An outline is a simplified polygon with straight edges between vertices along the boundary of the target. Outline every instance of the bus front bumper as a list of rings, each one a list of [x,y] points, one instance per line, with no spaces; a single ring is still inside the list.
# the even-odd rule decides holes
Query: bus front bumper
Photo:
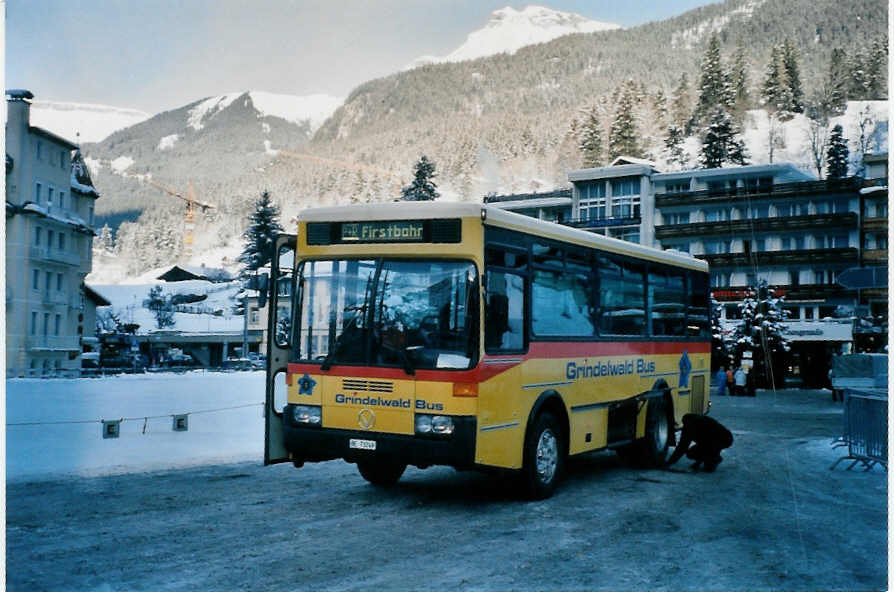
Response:
[[[420,436],[297,425],[291,421],[287,406],[283,419],[284,442],[287,450],[291,453],[293,462],[315,462],[341,458],[349,462],[367,459],[378,459],[423,467],[434,465],[445,465],[460,468],[471,468],[474,464],[475,440],[477,422],[474,417],[452,416],[455,431],[449,436]],[[351,439],[375,443],[375,450],[351,448]]]

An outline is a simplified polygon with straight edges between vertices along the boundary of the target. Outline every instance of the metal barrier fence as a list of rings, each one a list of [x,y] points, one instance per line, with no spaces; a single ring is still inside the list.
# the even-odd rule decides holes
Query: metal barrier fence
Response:
[[[854,460],[846,469],[849,470],[859,463],[863,465],[867,471],[877,464],[881,465],[887,471],[888,452],[887,433],[888,403],[886,391],[875,392],[846,389],[844,393],[844,435],[836,441],[838,445],[847,445],[848,454],[838,459],[829,469],[833,470],[842,460]]]

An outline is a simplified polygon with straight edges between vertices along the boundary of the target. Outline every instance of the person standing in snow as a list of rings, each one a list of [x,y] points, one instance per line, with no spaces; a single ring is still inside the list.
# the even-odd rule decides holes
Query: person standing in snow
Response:
[[[720,397],[727,394],[726,380],[727,382],[726,371],[725,366],[721,366],[717,371],[715,375],[715,380],[718,389],[717,393]]]
[[[722,460],[720,451],[730,447],[733,442],[732,434],[728,429],[714,419],[707,416],[689,413],[684,415],[682,419],[683,425],[680,440],[671,456],[666,463],[667,468],[677,462],[684,454],[689,458],[695,461],[690,467],[694,470],[698,470],[703,463],[705,472],[713,472]]]
[[[734,376],[735,384],[736,395],[741,396],[745,396],[746,375],[741,365],[736,371]]]

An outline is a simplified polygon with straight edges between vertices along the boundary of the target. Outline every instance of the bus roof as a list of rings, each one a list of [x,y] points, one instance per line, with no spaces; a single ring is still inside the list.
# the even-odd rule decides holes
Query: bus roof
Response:
[[[447,202],[402,202],[380,203],[307,209],[299,213],[299,221],[316,222],[435,219],[473,217],[482,219],[486,225],[504,228],[553,239],[612,252],[707,272],[709,264],[686,254],[661,250],[618,239],[609,237],[507,211],[497,207],[475,203]]]

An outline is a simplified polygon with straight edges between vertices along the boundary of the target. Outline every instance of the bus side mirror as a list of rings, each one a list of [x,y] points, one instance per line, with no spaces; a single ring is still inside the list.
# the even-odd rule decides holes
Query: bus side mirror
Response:
[[[269,277],[267,273],[261,273],[250,277],[245,287],[249,289],[258,291],[258,308],[263,308],[265,307],[268,294],[269,281]]]

